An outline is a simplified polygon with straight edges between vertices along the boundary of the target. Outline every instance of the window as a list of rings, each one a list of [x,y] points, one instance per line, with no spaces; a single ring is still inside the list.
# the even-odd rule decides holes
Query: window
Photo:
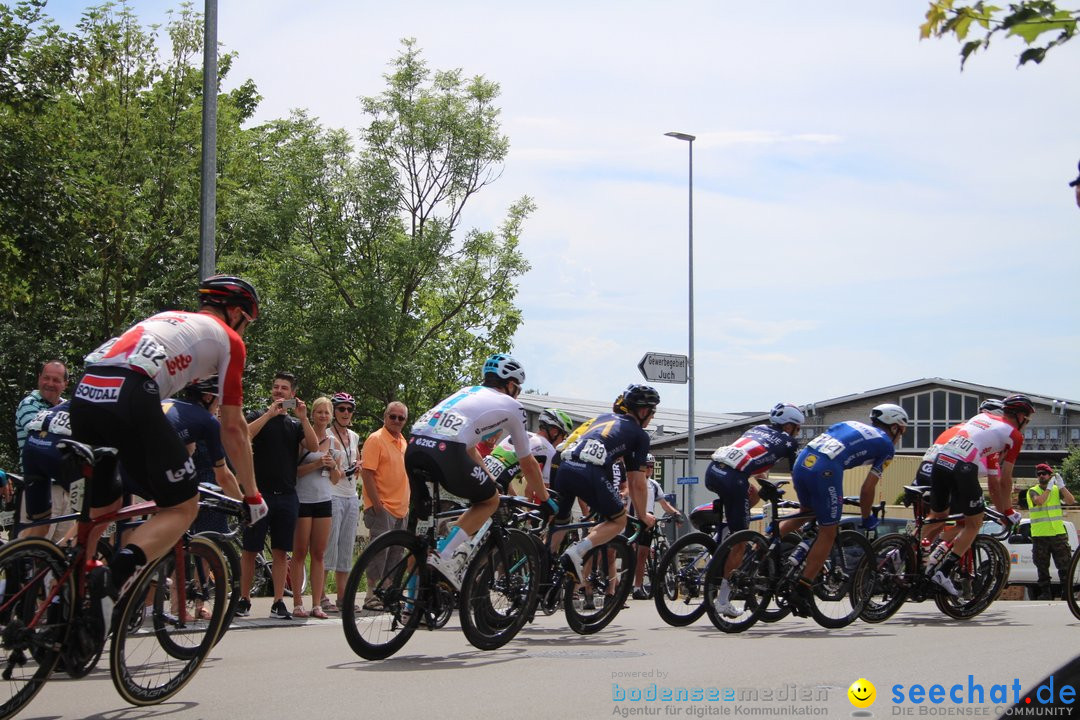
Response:
[[[939,389],[910,395],[902,396],[899,403],[907,412],[911,421],[909,428],[901,440],[900,450],[925,450],[931,445],[936,437],[949,427],[965,421],[976,414],[980,398],[975,395]]]

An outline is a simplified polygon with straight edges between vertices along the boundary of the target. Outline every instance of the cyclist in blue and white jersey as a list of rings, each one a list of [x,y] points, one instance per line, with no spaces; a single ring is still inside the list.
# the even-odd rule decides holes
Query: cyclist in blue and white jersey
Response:
[[[626,508],[612,479],[613,467],[621,460],[625,466],[631,501],[640,509],[647,506],[645,467],[651,439],[645,429],[655,414],[660,398],[655,388],[643,385],[630,385],[622,394],[615,413],[600,415],[580,437],[563,451],[562,460],[552,486],[560,495],[555,524],[569,524],[574,499],[580,497],[589,505],[590,509],[606,519],[592,529],[586,537],[566,550],[561,559],[562,565],[580,580],[584,578],[583,557],[590,550],[607,542],[626,527]],[[656,521],[646,516],[641,518],[650,528]]]
[[[756,502],[756,493],[750,486],[749,477],[767,474],[775,463],[786,458],[794,468],[799,445],[795,437],[806,417],[796,405],[788,403],[777,403],[770,412],[770,423],[752,427],[730,445],[721,447],[713,453],[705,478],[706,487],[716,493],[723,505],[720,516],[726,520],[725,534],[749,528],[751,506]],[[715,600],[717,610],[728,617],[737,617],[742,613],[730,603],[730,586],[726,579],[741,559],[741,551],[729,553],[724,575]]]
[[[494,354],[483,365],[483,385],[462,388],[419,417],[413,426],[405,455],[405,465],[412,491],[414,512],[421,518],[430,515],[431,500],[424,480],[436,482],[450,492],[472,502],[428,560],[458,590],[472,549],[470,541],[487,523],[499,504],[498,491],[494,480],[486,470],[476,446],[480,441],[493,442],[506,432],[517,449],[521,472],[525,477],[527,491],[539,498],[543,512],[554,513],[554,506],[544,485],[540,465],[532,455],[525,423],[526,412],[517,399],[525,378],[524,370],[517,360],[507,354]]]
[[[818,533],[806,557],[800,579],[796,586],[794,600],[800,612],[806,614],[813,581],[823,566],[836,538],[843,505],[843,476],[846,469],[867,465],[871,465],[860,491],[861,528],[869,530],[877,526],[879,518],[871,513],[878,480],[895,454],[895,448],[910,421],[905,410],[894,404],[881,404],[871,409],[869,425],[858,421],[846,421],[835,424],[809,442],[799,454],[792,471],[793,483],[802,507],[815,513],[819,528]]]
[[[550,485],[550,476],[552,461],[556,453],[555,447],[565,439],[573,426],[573,422],[569,415],[563,411],[555,408],[545,408],[538,418],[539,432],[528,432],[530,443],[530,453],[540,465],[545,486]],[[509,492],[511,483],[521,476],[520,465],[512,438],[508,436],[501,441],[484,460],[485,465],[503,494]]]
[[[64,461],[60,451],[56,446],[59,441],[71,436],[69,414],[70,400],[53,407],[39,411],[26,426],[27,436],[22,448],[21,458],[24,471],[24,486],[21,512],[23,520],[36,521],[71,512],[70,497],[70,485],[79,478],[78,466]],[[74,527],[72,520],[63,523],[25,528],[20,531],[19,537],[50,537],[55,543],[69,536]]]

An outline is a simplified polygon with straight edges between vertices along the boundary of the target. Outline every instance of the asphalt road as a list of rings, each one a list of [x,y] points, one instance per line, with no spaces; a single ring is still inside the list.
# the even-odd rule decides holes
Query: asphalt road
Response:
[[[130,708],[116,695],[104,660],[96,671],[78,682],[58,674],[19,718],[192,719],[196,718],[336,720],[346,718],[472,718],[499,715],[512,719],[638,717],[910,717],[955,716],[995,717],[1033,684],[1080,652],[1080,624],[1062,603],[999,602],[973,621],[962,623],[943,617],[931,603],[910,606],[880,626],[860,623],[830,632],[807,620],[789,618],[773,625],[760,625],[740,635],[725,635],[713,629],[707,618],[688,628],[672,628],[659,621],[651,602],[635,601],[602,633],[584,638],[569,631],[562,614],[540,618],[500,651],[480,652],[468,644],[454,620],[442,631],[419,631],[397,656],[377,663],[355,657],[344,640],[339,620],[270,621],[267,601],[257,600],[253,619],[239,620],[189,685],[171,702],[148,708]],[[848,687],[863,678],[876,687],[874,702],[865,709],[855,708],[848,697]],[[916,704],[908,697],[917,684],[928,694]],[[944,700],[934,703],[932,685],[941,684]]]

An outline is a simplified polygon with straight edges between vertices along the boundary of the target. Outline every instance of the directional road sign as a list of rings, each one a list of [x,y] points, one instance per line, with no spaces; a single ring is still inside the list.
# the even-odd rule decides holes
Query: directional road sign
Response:
[[[688,357],[683,355],[648,352],[643,357],[637,366],[647,381],[654,382],[684,384],[688,382]]]

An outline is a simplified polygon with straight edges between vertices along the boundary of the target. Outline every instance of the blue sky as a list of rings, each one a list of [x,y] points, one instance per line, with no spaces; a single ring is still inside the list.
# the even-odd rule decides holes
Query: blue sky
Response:
[[[687,352],[687,145],[662,135],[671,130],[694,133],[697,408],[714,411],[761,410],[780,400],[802,403],[934,375],[1080,400],[1076,281],[1080,216],[1069,187],[1080,153],[1079,42],[1053,52],[1042,66],[1016,67],[1020,41],[1002,39],[960,71],[956,42],[917,40],[925,2],[888,3],[576,2],[519,3],[418,1],[402,4],[333,1],[219,0],[219,40],[238,55],[229,84],[253,77],[263,96],[260,121],[305,107],[326,125],[354,130],[364,124],[357,97],[381,92],[384,74],[403,37],[415,37],[432,69],[459,68],[501,83],[502,126],[512,145],[501,179],[474,199],[465,222],[484,229],[496,227],[515,198],[529,194],[538,206],[521,239],[533,269],[521,282],[519,300],[525,319],[512,350],[526,366],[529,387],[555,394],[605,400],[639,376],[635,366],[645,351]],[[169,3],[147,0],[134,4],[146,22],[160,21]],[[659,386],[665,405],[686,407],[686,386]],[[77,5],[52,3],[50,13],[70,23]]]

